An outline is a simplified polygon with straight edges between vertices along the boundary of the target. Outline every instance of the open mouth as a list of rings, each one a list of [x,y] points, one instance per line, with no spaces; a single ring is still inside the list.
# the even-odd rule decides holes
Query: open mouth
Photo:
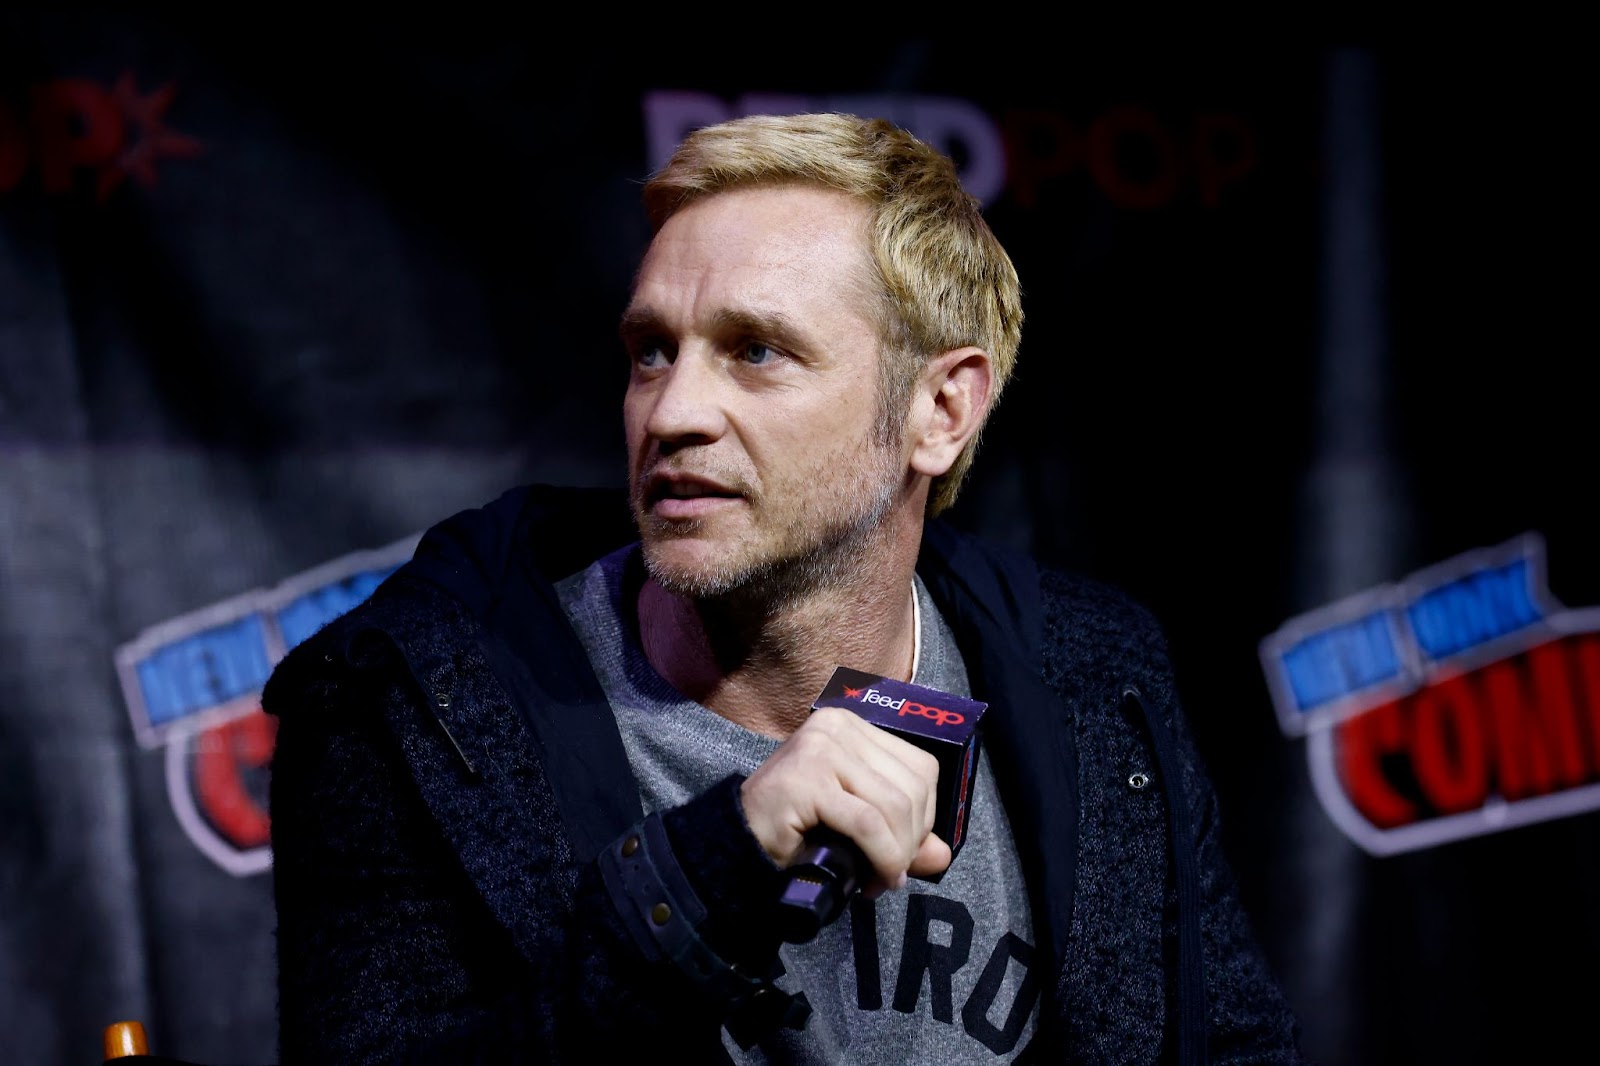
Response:
[[[742,498],[741,493],[712,482],[690,477],[657,476],[650,479],[647,483],[644,499],[647,506],[653,506],[659,503],[691,503],[699,501],[734,500]]]

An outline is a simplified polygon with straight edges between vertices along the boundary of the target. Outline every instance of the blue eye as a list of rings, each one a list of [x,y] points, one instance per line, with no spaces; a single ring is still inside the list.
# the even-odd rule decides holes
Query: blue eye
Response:
[[[768,362],[775,353],[769,346],[755,342],[751,342],[745,346],[742,352],[743,361],[753,365],[760,365]]]
[[[659,344],[640,344],[634,351],[634,362],[638,367],[647,369],[660,367],[665,365],[670,361],[663,347]]]

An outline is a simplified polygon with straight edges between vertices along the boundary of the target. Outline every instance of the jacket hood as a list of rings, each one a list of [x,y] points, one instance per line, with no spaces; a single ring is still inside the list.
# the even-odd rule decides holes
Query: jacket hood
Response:
[[[631,541],[637,535],[623,490],[526,484],[509,490],[488,505],[459,512],[426,531],[411,559],[396,572],[439,585],[480,619],[490,617],[505,590],[530,579],[535,586],[548,585],[582,568],[600,556]],[[532,572],[517,575],[517,568],[529,568]]]

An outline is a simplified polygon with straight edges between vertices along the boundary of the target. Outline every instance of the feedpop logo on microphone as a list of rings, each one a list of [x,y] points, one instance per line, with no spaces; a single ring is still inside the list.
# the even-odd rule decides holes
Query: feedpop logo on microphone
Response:
[[[839,666],[812,707],[840,707],[932,753],[939,761],[939,782],[934,831],[957,853],[963,840],[972,783],[977,767],[978,723],[988,704],[926,687]]]
[[[847,698],[858,698],[861,702],[895,710],[900,717],[909,714],[918,715],[930,719],[936,726],[959,725],[965,721],[965,716],[958,712],[916,701],[907,696],[895,698],[875,688],[867,688],[864,694],[860,688],[846,688],[843,695]]]

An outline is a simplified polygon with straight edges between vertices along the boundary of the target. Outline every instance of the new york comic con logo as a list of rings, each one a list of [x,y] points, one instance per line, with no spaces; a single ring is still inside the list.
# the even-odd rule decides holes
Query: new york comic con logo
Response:
[[[1566,609],[1546,591],[1543,538],[1530,533],[1496,547],[1469,553],[1290,621],[1260,643],[1260,654],[1281,728],[1286,735],[1305,737],[1313,787],[1332,820],[1359,845],[1375,855],[1402,852],[1600,808],[1600,608]]]
[[[286,652],[328,622],[365,600],[383,579],[412,555],[417,535],[374,551],[353,553],[293,577],[273,587],[250,592],[161,623],[115,650],[116,668],[136,739],[147,750],[164,752],[168,795],[179,824],[194,844],[220,867],[238,877],[264,872],[270,867],[270,827],[266,799],[266,776],[275,740],[275,721],[260,709],[260,693],[274,666]]]

